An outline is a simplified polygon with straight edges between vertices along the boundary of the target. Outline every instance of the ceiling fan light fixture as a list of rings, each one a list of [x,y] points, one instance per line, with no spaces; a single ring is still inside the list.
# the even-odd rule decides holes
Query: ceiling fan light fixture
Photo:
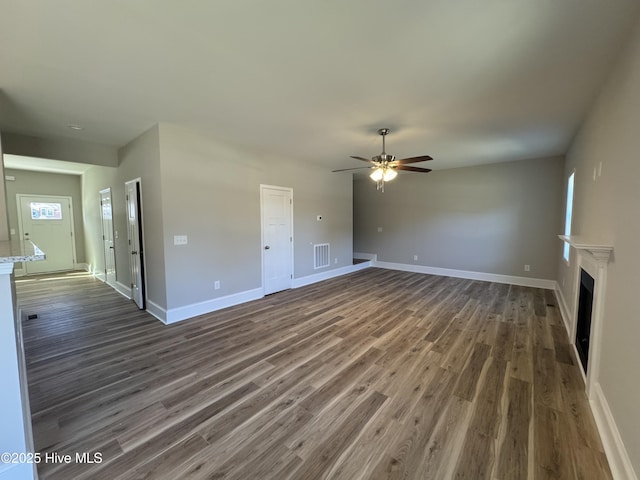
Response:
[[[384,172],[382,168],[377,168],[370,174],[370,178],[375,181],[378,182],[382,180],[384,175]]]
[[[392,168],[386,168],[383,174],[383,179],[386,183],[387,182],[392,180],[398,175],[396,170]]]

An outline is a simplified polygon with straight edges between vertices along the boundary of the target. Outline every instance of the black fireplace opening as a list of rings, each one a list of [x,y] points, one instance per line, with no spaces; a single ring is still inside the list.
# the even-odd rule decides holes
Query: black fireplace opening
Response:
[[[578,302],[578,311],[576,337],[576,346],[583,369],[586,375],[587,370],[590,338],[592,312],[594,288],[595,280],[585,270],[581,269],[580,274],[580,284]]]

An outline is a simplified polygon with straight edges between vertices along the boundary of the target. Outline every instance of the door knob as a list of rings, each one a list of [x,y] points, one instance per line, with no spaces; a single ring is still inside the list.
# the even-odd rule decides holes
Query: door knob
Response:
[[[264,247],[265,250],[269,250],[270,249],[270,245],[269,247],[268,245]]]

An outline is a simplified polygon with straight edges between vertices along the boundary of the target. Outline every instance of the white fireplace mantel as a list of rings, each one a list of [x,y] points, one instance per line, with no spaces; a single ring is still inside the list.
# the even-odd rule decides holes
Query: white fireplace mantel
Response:
[[[578,252],[573,271],[574,284],[570,324],[568,330],[570,342],[575,347],[575,340],[577,323],[579,287],[580,281],[580,269],[585,270],[594,280],[594,286],[591,325],[591,339],[589,349],[588,372],[584,371],[587,395],[592,400],[596,394],[596,386],[598,382],[600,363],[600,356],[602,337],[602,326],[604,319],[604,305],[607,276],[607,267],[613,251],[613,245],[595,243],[579,236],[573,236],[557,235],[561,240],[569,243]],[[576,349],[576,359],[578,357]]]
[[[601,262],[605,264],[608,263],[610,256],[613,250],[613,246],[604,244],[590,242],[579,236],[575,236],[557,235],[561,240],[567,242],[574,248],[579,251],[581,250],[586,251],[592,255],[596,261]]]

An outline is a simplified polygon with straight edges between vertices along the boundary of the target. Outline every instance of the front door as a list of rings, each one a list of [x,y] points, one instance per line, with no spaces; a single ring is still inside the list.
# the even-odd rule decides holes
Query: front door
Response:
[[[112,209],[111,188],[100,191],[100,198],[102,225],[103,244],[105,263],[105,267],[104,271],[106,283],[112,286],[115,286],[116,279],[115,260],[114,237]]]
[[[30,274],[47,273],[51,272],[73,270],[75,261],[75,253],[72,202],[71,197],[53,196],[27,195],[17,194],[17,203],[19,210],[19,228],[21,236],[24,240],[30,240],[42,250],[46,256],[45,260],[34,262],[25,262],[25,273]]]
[[[292,200],[292,189],[283,187],[276,187],[261,185],[262,241],[263,285],[264,295],[291,288],[293,272],[293,265]]]
[[[141,310],[145,308],[143,243],[143,238],[141,224],[141,205],[140,180],[133,180],[125,183],[125,187],[127,211],[127,223],[129,252],[131,279],[131,297]]]

